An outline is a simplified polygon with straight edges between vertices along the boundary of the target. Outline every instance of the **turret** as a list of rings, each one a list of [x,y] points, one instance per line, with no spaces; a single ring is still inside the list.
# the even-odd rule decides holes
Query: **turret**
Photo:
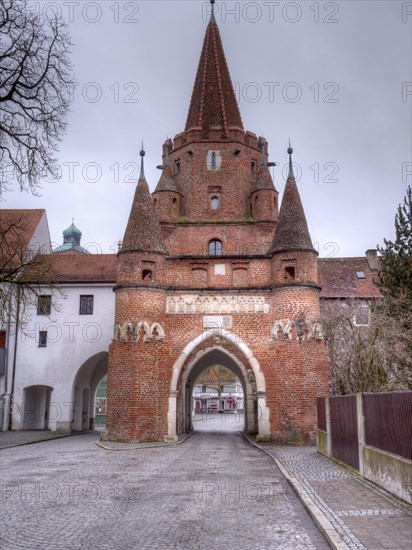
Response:
[[[117,281],[117,286],[132,285],[158,285],[164,281],[164,260],[167,253],[160,225],[157,211],[150,193],[144,172],[144,150],[140,151],[141,159],[141,168],[140,175],[120,252],[119,253],[119,265]]]
[[[161,222],[177,222],[181,216],[182,206],[182,196],[178,189],[171,166],[169,155],[169,152],[172,147],[172,141],[168,138],[163,147],[163,164],[157,167],[163,170],[157,186],[153,194],[153,199]]]
[[[258,144],[258,145],[261,150],[261,156],[260,169],[256,177],[256,181],[252,188],[251,196],[252,214],[255,221],[276,221],[278,214],[278,193],[275,188],[272,178],[269,171],[268,162],[267,142],[264,138],[260,138]]]
[[[289,171],[273,241],[269,252],[272,256],[272,283],[279,284],[318,283],[317,268],[317,253],[313,247],[293,170],[292,159],[293,149],[289,145],[288,151],[289,157]]]

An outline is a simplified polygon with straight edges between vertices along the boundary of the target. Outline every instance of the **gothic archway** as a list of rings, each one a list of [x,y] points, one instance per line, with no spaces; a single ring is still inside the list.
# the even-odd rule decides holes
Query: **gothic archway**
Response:
[[[214,363],[218,363],[228,368],[238,377],[243,386],[245,405],[245,430],[250,433],[257,433],[262,437],[270,437],[269,410],[266,404],[265,394],[266,388],[264,376],[260,368],[259,363],[248,346],[232,333],[217,334],[211,331],[200,335],[186,346],[174,365],[170,390],[168,420],[168,439],[176,439],[178,433],[190,431],[192,427],[191,412],[191,397],[195,381],[199,374]]]

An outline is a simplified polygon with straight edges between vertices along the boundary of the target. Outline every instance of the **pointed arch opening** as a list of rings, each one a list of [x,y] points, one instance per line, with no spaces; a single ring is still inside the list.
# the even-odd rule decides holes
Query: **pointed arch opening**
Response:
[[[174,365],[169,398],[168,427],[168,440],[175,440],[178,434],[193,430],[193,387],[199,375],[212,365],[217,364],[224,366],[234,373],[241,383],[243,392],[243,426],[239,428],[249,433],[257,433],[261,438],[270,437],[269,409],[266,405],[266,386],[264,376],[259,364],[249,347],[234,334],[227,332],[222,335],[218,335],[213,332],[205,332],[188,344],[184,349]]]

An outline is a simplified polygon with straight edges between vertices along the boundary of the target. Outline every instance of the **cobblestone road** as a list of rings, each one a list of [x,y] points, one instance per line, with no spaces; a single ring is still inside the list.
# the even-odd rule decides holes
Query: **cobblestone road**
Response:
[[[102,550],[141,549],[202,549],[218,548],[299,550],[328,549],[328,545],[271,459],[245,441],[240,434],[232,432],[216,422],[216,432],[208,432],[199,424],[196,432],[184,444],[174,447],[127,451],[106,451],[95,445],[96,433],[7,449],[1,452],[2,505],[1,510],[1,546],[2,550],[21,549],[96,549]]]

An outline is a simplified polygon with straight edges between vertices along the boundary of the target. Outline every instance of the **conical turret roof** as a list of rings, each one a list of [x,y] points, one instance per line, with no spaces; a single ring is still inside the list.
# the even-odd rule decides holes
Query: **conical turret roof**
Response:
[[[203,137],[208,137],[209,129],[221,129],[223,137],[227,138],[229,129],[235,129],[243,131],[243,125],[231,79],[224,52],[219,30],[213,13],[207,28],[194,86],[185,130],[202,129]]]
[[[285,188],[279,213],[278,220],[273,241],[270,249],[270,253],[289,250],[314,250],[309,232],[305,214],[294,175],[291,157],[293,150],[289,147],[288,152],[290,156],[289,169],[289,173]]]
[[[174,192],[179,193],[174,179],[171,174],[170,166],[166,164],[163,168],[161,176],[154,192],[165,191],[170,191]]]
[[[257,177],[255,185],[253,186],[252,193],[261,190],[269,190],[276,191],[268,166],[266,164],[262,166],[261,173]]]
[[[144,151],[141,151],[142,162],[141,173],[134,197],[129,218],[121,248],[122,251],[140,251],[157,252],[167,254],[156,208],[154,205],[144,173],[143,161]]]

